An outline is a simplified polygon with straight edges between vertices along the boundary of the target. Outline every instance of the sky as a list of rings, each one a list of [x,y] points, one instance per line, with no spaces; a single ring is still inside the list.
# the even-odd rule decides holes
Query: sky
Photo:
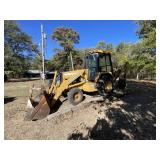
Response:
[[[60,48],[60,46],[56,42],[51,39],[51,36],[55,28],[60,27],[68,27],[72,28],[79,33],[80,37],[80,43],[75,45],[75,48],[90,48],[95,47],[98,42],[100,41],[104,41],[107,43],[111,43],[115,46],[122,42],[130,43],[134,43],[138,41],[138,38],[136,34],[137,26],[134,21],[130,20],[18,20],[17,22],[21,29],[25,32],[32,37],[33,43],[34,41],[37,45],[41,43],[41,34],[40,29],[41,23],[44,27],[44,30],[47,35],[47,44],[45,54],[45,58],[48,59],[52,57],[55,53],[54,52],[54,48]]]

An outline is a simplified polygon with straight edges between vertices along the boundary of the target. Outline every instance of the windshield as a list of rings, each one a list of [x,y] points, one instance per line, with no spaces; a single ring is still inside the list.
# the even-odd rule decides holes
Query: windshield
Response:
[[[88,58],[88,67],[91,68],[95,68],[97,65],[97,55],[89,55]]]

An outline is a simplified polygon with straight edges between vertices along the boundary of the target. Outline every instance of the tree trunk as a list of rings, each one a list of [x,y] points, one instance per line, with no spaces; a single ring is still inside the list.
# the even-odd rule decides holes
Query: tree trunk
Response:
[[[73,71],[74,69],[73,60],[71,51],[70,52],[71,65]]]
[[[141,73],[137,73],[136,79],[139,80],[139,74]]]

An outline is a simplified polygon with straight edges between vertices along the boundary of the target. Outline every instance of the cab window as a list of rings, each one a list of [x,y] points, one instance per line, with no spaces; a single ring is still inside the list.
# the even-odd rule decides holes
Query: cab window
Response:
[[[111,64],[109,55],[103,55],[99,56],[99,66],[100,72],[110,72],[111,70]]]

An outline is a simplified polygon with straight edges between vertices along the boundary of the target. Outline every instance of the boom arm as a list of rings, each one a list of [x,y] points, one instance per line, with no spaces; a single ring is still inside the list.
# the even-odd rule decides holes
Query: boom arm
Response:
[[[49,94],[53,93],[53,96],[52,101],[50,106],[51,108],[60,97],[64,91],[70,88],[78,86],[86,82],[84,81],[82,81],[78,83],[72,84],[77,78],[82,77],[83,77],[83,75],[85,71],[86,70],[81,70],[77,71],[72,71],[67,73],[66,71],[67,76],[65,79],[65,73],[63,73],[63,79],[61,83],[60,84],[56,84],[56,78],[55,76],[51,86],[49,90]],[[57,75],[57,71],[55,75],[56,77]],[[70,74],[70,76],[67,75]]]

